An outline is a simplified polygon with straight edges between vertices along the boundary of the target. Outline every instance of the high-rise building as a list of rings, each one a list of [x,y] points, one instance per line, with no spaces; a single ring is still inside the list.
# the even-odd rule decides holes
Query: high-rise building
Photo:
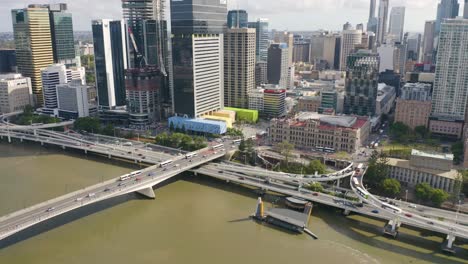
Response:
[[[8,113],[20,111],[24,110],[26,106],[33,104],[32,96],[31,79],[28,77],[23,77],[21,74],[11,73],[9,74],[0,74],[0,113]]]
[[[269,24],[268,19],[261,18],[254,22],[249,22],[248,25],[249,28],[255,28],[256,30],[256,61],[259,62],[267,62],[268,53],[269,41],[269,34],[268,30]]]
[[[378,46],[379,46],[384,43],[385,36],[387,32],[388,9],[389,7],[389,0],[380,0],[379,5],[378,18],[377,33],[377,39],[376,41]]]
[[[73,80],[77,80],[84,84],[85,80],[85,72],[84,68],[74,69],[69,69],[63,64],[55,64],[45,68],[41,71],[43,87],[44,101],[44,107],[52,112],[45,112],[45,113],[53,115],[53,109],[58,109],[57,85],[63,84],[67,84]]]
[[[309,62],[310,55],[310,43],[304,42],[300,42],[298,43],[294,43],[293,54],[293,62]]]
[[[330,69],[337,69],[339,66],[339,55],[337,59],[336,49],[340,50],[341,46],[339,41],[340,37],[339,35],[331,34],[325,36],[324,40],[323,59],[327,62]]]
[[[228,29],[224,37],[224,105],[226,106],[238,108],[248,108],[248,93],[255,88],[255,56],[256,34],[255,29],[247,28],[231,28],[233,29]]]
[[[354,27],[350,24],[352,23],[346,22],[343,26],[343,30],[352,30],[353,28]]]
[[[376,102],[378,90],[379,66],[379,56],[376,54],[366,50],[361,50],[348,56],[347,65],[347,71],[345,83],[345,90],[344,113],[347,114],[353,114],[363,116],[373,116],[376,111]]]
[[[34,99],[34,103],[38,106],[43,106],[43,96],[41,76],[41,69],[53,64],[53,58],[52,39],[50,26],[49,11],[47,8],[28,7],[28,8],[12,10],[12,16],[17,62],[18,72],[22,73],[25,77],[30,77]]]
[[[286,90],[284,89],[266,89],[262,92],[264,93],[263,98],[263,108],[264,106],[263,113],[264,115],[270,117],[281,117],[285,115],[286,113],[286,108],[285,104],[286,96]]]
[[[373,18],[375,18],[376,4],[376,0],[370,0],[370,4],[369,13],[368,21],[369,21]]]
[[[464,13],[463,18],[468,19],[468,0],[465,0],[464,5]]]
[[[276,31],[274,35],[274,42],[277,43],[284,43],[287,45],[288,51],[291,51],[288,54],[288,64],[291,65],[292,65],[293,61],[293,55],[292,51],[294,44],[294,35],[291,33],[287,31]]]
[[[49,9],[50,22],[52,38],[53,49],[54,57],[54,62],[64,64],[67,66],[77,66],[74,42],[73,27],[72,14],[67,12],[67,4],[62,3],[60,4],[55,4],[47,5]]]
[[[342,32],[341,44],[340,61],[340,69],[344,71],[345,69],[346,71],[347,63],[347,59],[349,54],[354,50],[356,45],[358,45],[362,43],[362,31],[358,30],[346,30]]]
[[[255,66],[255,85],[258,86],[262,85],[263,84],[267,84],[268,82],[267,70],[268,68],[268,62],[266,61],[259,61],[261,62],[257,62]]]
[[[392,7],[390,14],[389,25],[389,29],[388,33],[394,36],[395,39],[400,43],[403,39],[404,30],[405,14],[405,7]]]
[[[90,101],[88,97],[88,91],[90,88],[89,86],[85,85],[79,80],[74,80],[69,83],[57,85],[57,94],[58,102],[59,116],[65,119],[75,119],[89,116],[91,112],[95,111],[95,105],[90,105]]]
[[[159,69],[155,67],[145,67],[143,68],[135,68],[126,70],[125,75],[125,80],[127,103],[127,111],[129,112],[130,124],[138,126],[144,126],[148,125],[152,122],[161,120],[161,116],[160,93],[161,89],[164,85],[165,78]]]
[[[245,11],[247,10],[230,10],[228,13],[227,20],[228,18],[227,24],[228,28],[244,28],[248,27],[248,13]]]
[[[288,85],[288,73],[289,63],[288,59],[289,57],[287,44],[283,43],[273,44],[269,46],[268,53],[268,67],[267,71],[268,81],[269,84],[279,85],[282,88],[286,88]]]
[[[437,18],[435,24],[435,32],[436,36],[438,35],[441,29],[441,23],[446,19],[456,18],[458,16],[459,12],[459,5],[458,0],[440,0],[442,1],[438,4],[437,13]]]
[[[431,64],[434,62],[434,47],[435,49],[434,42],[436,25],[436,21],[426,21],[425,23],[425,27],[423,40],[422,47],[421,61],[424,63]]]
[[[421,45],[421,34],[412,34],[414,35],[409,35],[406,41],[407,43],[407,58],[408,60],[417,61],[419,60],[419,57]]]
[[[447,19],[442,24],[439,36],[439,42],[437,56],[437,61],[434,86],[433,91],[433,100],[431,118],[431,130],[436,133],[445,133],[451,135],[461,136],[461,129],[457,130],[453,129],[449,131],[445,130],[440,122],[464,123],[465,119],[465,115],[468,101],[468,45],[464,42],[468,37],[468,20],[462,19]]]
[[[117,107],[122,107],[126,105],[126,97],[124,76],[127,66],[126,39],[126,31],[125,22],[121,20],[115,20],[104,19],[92,21],[92,25],[95,57],[96,81],[96,85],[98,96],[98,106],[100,110],[111,110]]]
[[[223,33],[225,29],[227,10],[227,1],[211,0],[186,0],[184,1],[171,1],[172,52],[173,56],[174,78],[174,97],[175,113],[179,115],[186,115],[190,117],[197,117],[223,109],[223,86],[224,82],[223,61]]]
[[[310,37],[310,57],[309,61],[313,64],[315,65],[316,63],[324,58],[325,40],[325,35],[321,33],[320,34],[316,34]]]
[[[0,49],[0,72],[6,73],[15,72],[17,71],[16,58],[16,53],[15,49]]]

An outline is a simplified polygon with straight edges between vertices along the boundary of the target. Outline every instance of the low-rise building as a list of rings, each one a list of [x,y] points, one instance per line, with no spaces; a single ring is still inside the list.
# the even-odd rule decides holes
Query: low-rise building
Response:
[[[394,87],[381,83],[380,85],[379,83],[376,101],[376,115],[379,116],[385,114],[389,114],[393,108],[395,102],[396,96],[396,91]]]
[[[428,127],[429,118],[430,116],[432,103],[431,102],[431,85],[426,83],[408,83],[402,88],[401,93],[402,91],[401,97],[397,99],[396,109],[395,114],[395,122],[401,122],[413,129],[419,126],[423,126]]]
[[[297,115],[293,118],[287,119],[274,119],[270,121],[270,128],[269,134],[272,142],[277,143],[287,141],[293,144],[298,148],[313,150],[344,151],[353,153],[366,142],[370,132],[370,120],[366,117],[344,116],[335,116],[323,115],[316,113],[308,113],[304,112]]]
[[[24,77],[20,74],[0,74],[0,113],[8,113],[15,112],[23,110],[28,105],[33,105],[32,88],[31,83],[31,79],[28,77]]]
[[[249,92],[248,97],[249,105],[249,109],[259,111],[261,116],[272,117],[280,117],[286,115],[286,90],[284,89],[271,88],[267,86],[267,89],[258,88]]]
[[[441,189],[449,193],[453,192],[458,175],[458,171],[452,168],[453,160],[453,155],[447,154],[426,153],[418,150],[412,150],[412,152],[410,160],[406,160],[390,158],[388,160],[388,164],[390,167],[390,177],[395,179],[401,182],[402,186],[409,187],[414,187],[418,184],[423,183],[427,183],[434,188]]]
[[[321,97],[319,96],[303,96],[298,99],[297,110],[297,111],[302,112],[318,112],[321,105]]]

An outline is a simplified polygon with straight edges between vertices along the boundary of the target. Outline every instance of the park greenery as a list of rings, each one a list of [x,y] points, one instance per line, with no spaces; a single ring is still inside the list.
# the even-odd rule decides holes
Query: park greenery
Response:
[[[430,202],[434,205],[440,207],[442,203],[449,199],[449,194],[444,191],[441,189],[437,189],[433,188],[427,183],[421,183],[417,185],[416,184],[415,193],[416,196],[421,202],[426,203]]]
[[[192,136],[180,133],[173,133],[171,134],[167,133],[163,133],[156,136],[155,143],[164,146],[174,148],[181,149],[185,151],[193,151],[201,149],[207,147],[207,144],[205,138],[197,136]]]
[[[237,129],[233,128],[227,128],[227,132],[226,134],[227,136],[242,137],[244,136],[242,130]]]
[[[308,164],[306,164],[306,165],[293,162],[288,162],[284,161],[279,163],[274,169],[276,171],[280,171],[280,172],[296,174],[311,175],[315,175],[316,172],[318,175],[327,173],[326,167],[323,163],[318,160],[313,160]]]
[[[306,186],[306,188],[312,191],[317,192],[323,192],[324,190],[323,186],[318,182],[313,182],[315,183],[310,183],[310,184]]]
[[[89,133],[106,135],[109,136],[114,136],[115,130],[114,126],[112,124],[102,125],[99,119],[94,117],[82,117],[84,118],[79,118],[75,121],[74,125],[74,129],[81,132],[85,131]]]
[[[83,67],[85,67],[86,71],[86,83],[89,85],[94,85],[95,81],[95,73],[94,68],[95,70],[94,59],[94,55],[82,55],[81,58],[81,62]]]
[[[430,138],[431,134],[429,130],[424,126],[418,126],[413,130],[408,126],[401,122],[394,122],[390,127],[390,134],[393,140],[403,144],[412,143],[419,141],[426,141],[431,142]],[[436,141],[432,143],[437,143]]]
[[[47,124],[60,122],[60,119],[57,118],[44,115],[38,115],[34,113],[34,109],[30,106],[26,106],[23,112],[23,114],[21,114],[15,118],[13,122],[16,124],[21,125],[29,125],[38,123]]]
[[[401,185],[397,180],[389,178],[390,172],[390,168],[388,164],[388,159],[385,153],[383,152],[380,153],[375,150],[371,155],[369,159],[369,164],[364,179],[364,183],[369,189],[373,189],[374,192],[388,196],[395,197],[399,195],[401,191]]]
[[[254,150],[255,142],[251,139],[242,139],[239,145],[239,153],[238,151],[237,159],[241,161],[245,164],[249,163],[254,166],[256,162],[255,149]]]
[[[463,161],[464,147],[463,143],[460,141],[453,144],[452,143],[451,149],[454,156],[454,162],[455,164],[459,164]]]

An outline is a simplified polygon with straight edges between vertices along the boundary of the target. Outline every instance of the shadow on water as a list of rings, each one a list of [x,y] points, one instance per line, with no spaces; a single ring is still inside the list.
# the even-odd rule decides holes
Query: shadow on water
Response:
[[[232,220],[228,221],[228,223],[237,223],[249,221],[252,221],[252,218],[248,217],[246,218],[244,218]]]
[[[66,213],[62,214],[30,227],[4,239],[0,241],[0,250],[24,241],[36,236],[86,217],[120,205],[129,201],[140,200],[148,200],[148,198],[136,193],[131,193],[112,198],[82,207]],[[153,190],[156,190],[180,180],[180,176],[177,176],[154,187]]]
[[[403,232],[400,232],[397,238],[398,243],[392,243],[393,238],[382,238],[382,233],[385,222],[376,218],[361,216],[367,219],[375,220],[383,224],[380,226],[348,217],[341,216],[342,211],[338,209],[322,205],[314,206],[313,216],[326,220],[327,225],[339,233],[359,242],[384,250],[394,253],[409,256],[426,261],[436,263],[451,263],[456,264],[463,263],[467,263],[468,255],[468,250],[456,246],[456,254],[445,257],[441,256],[442,254],[441,245],[445,238],[440,234],[429,231],[405,227],[405,229],[419,232],[420,236],[417,236]],[[201,175],[194,177],[185,177],[184,180],[192,183],[219,189],[256,199],[259,196],[255,193],[255,189],[236,184],[229,184],[227,185],[225,181],[212,178],[208,176]],[[276,201],[279,196],[266,194],[263,201]],[[297,233],[285,231],[285,229],[270,225],[266,225],[277,230],[297,235]],[[455,244],[460,246],[466,244],[466,241],[457,240]],[[440,237],[439,241],[430,240],[424,237]],[[244,219],[228,221],[231,223],[235,223],[244,221]],[[369,236],[364,235],[360,232],[374,234]],[[420,251],[412,249],[415,245]],[[263,224],[256,221],[259,224]]]

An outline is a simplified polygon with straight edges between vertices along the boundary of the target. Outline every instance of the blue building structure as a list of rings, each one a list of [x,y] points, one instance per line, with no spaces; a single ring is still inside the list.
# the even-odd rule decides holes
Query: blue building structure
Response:
[[[227,131],[227,123],[219,121],[208,120],[197,118],[194,119],[176,116],[169,118],[168,126],[171,127],[171,123],[173,128],[178,128],[180,129],[185,128],[185,130],[190,131],[203,133],[218,134],[225,134]]]

